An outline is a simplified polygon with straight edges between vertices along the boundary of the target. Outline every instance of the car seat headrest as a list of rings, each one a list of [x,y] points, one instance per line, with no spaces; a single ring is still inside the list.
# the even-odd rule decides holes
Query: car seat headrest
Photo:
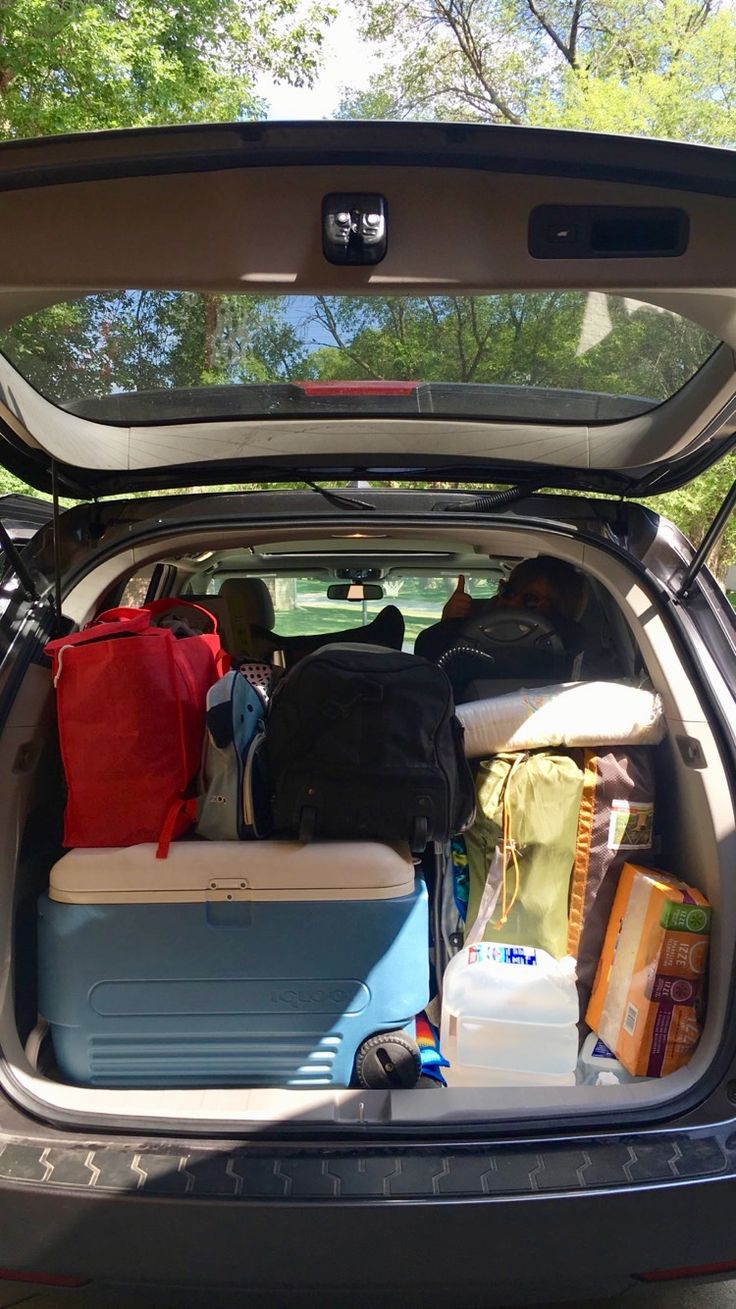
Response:
[[[234,619],[234,625],[243,624],[250,626],[254,624],[269,629],[273,627],[275,618],[272,597],[265,582],[260,578],[241,578],[231,577],[222,582],[219,593],[227,602]]]

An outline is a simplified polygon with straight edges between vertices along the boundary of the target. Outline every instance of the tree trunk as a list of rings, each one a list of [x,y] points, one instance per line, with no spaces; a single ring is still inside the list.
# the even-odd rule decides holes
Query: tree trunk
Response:
[[[276,612],[292,612],[297,606],[297,579],[292,577],[277,578],[269,584],[269,588],[272,592]]]

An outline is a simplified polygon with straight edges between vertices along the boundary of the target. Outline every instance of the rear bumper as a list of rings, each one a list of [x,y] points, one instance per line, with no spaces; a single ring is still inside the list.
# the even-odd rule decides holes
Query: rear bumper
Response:
[[[540,1145],[478,1147],[275,1147],[152,1141],[6,1140],[0,1143],[0,1267],[87,1278],[97,1286],[127,1283],[188,1288],[177,1293],[177,1305],[195,1304],[218,1287],[218,1306],[244,1290],[283,1305],[343,1294],[353,1303],[424,1303],[521,1304],[616,1292],[649,1270],[736,1261],[736,1138],[728,1127]]]

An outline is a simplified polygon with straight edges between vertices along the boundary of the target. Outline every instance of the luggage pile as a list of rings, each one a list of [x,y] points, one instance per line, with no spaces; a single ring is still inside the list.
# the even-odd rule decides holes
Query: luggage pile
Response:
[[[627,684],[578,684],[519,692],[459,706],[468,754],[481,756],[476,764],[477,818],[453,853],[453,864],[442,900],[445,967],[442,1007],[442,1046],[450,1061],[449,1085],[572,1085],[581,1080],[623,1084],[639,1076],[660,1076],[688,1062],[700,1033],[707,947],[700,935],[711,913],[699,893],[657,870],[638,867],[654,855],[655,768],[652,747],[664,738],[661,703],[651,689]],[[664,949],[650,925],[645,933],[637,917],[651,884],[662,898],[697,906],[677,917],[678,931],[696,933]],[[654,989],[644,1005],[622,963],[636,958],[638,980],[649,979]],[[680,975],[678,959],[692,959],[694,950],[698,970]],[[623,895],[633,881],[637,893]]]
[[[268,665],[229,667],[211,615],[195,606],[165,601],[136,610],[110,610],[91,626],[48,646],[56,689],[62,754],[68,789],[64,840],[70,851],[56,865],[39,909],[40,1008],[51,1030],[57,1064],[64,1078],[93,1086],[413,1086],[422,1072],[413,1021],[429,1000],[427,887],[416,865],[428,843],[443,842],[471,821],[476,797],[446,676],[426,660],[376,647],[331,645],[306,657],[273,686]]]
[[[210,612],[186,601],[160,601],[137,610],[109,610],[87,629],[49,644],[68,791],[64,839],[69,851],[55,866],[39,908],[40,1003],[61,1073],[71,1081],[94,1086],[412,1087],[430,1066],[452,1086],[567,1086],[579,1081],[620,1082],[667,1072],[689,1059],[699,1034],[710,909],[693,890],[639,864],[654,854],[654,747],[663,737],[662,705],[649,688],[624,684],[577,683],[498,696],[454,708],[451,685],[441,668],[419,657],[371,645],[328,644],[285,671],[250,661],[231,667]],[[645,963],[660,990],[644,1002],[620,962],[648,948],[623,888],[632,885],[639,913],[645,893],[670,905],[671,935],[644,934],[659,952]],[[429,1020],[415,1024],[430,999],[429,907],[421,860],[429,847],[449,873],[435,881],[434,965],[442,997],[428,1012],[441,1028],[441,1053]],[[699,973],[675,976],[670,954],[697,957]]]

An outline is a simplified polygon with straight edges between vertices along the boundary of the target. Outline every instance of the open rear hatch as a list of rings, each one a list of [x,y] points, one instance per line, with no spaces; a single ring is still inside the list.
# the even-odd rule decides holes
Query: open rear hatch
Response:
[[[30,482],[50,490],[52,463],[61,491],[80,496],[162,487],[324,475],[347,478],[423,477],[515,481],[632,494],[679,485],[729,448],[733,434],[734,372],[731,291],[732,158],[728,151],[518,128],[346,123],[154,130],[8,144],[0,148],[0,216],[6,238],[0,258],[0,413],[3,462]]]

